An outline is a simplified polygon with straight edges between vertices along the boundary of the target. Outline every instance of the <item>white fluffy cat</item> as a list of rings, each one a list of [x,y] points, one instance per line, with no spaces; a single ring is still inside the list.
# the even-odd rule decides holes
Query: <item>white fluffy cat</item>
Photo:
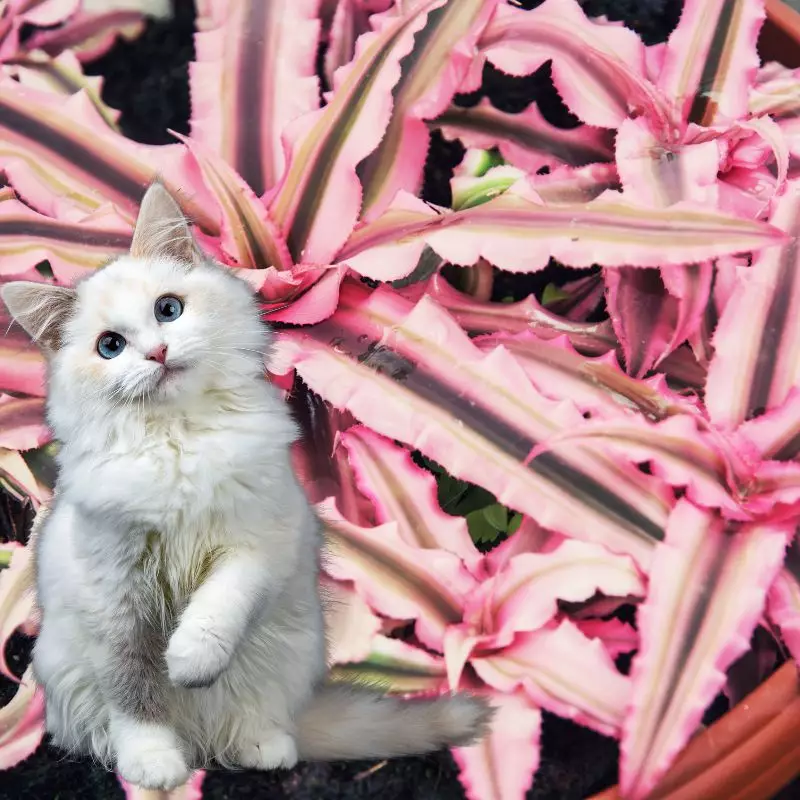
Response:
[[[34,673],[45,689],[47,728],[57,746],[114,764],[126,780],[148,788],[170,789],[184,782],[192,769],[209,762],[263,769],[290,767],[299,759],[384,758],[469,743],[482,733],[491,712],[483,700],[464,695],[404,702],[367,689],[327,685],[322,606],[317,585],[322,530],[290,467],[289,448],[297,433],[284,404],[262,374],[269,336],[248,285],[201,255],[177,203],[158,182],[144,196],[130,252],[70,289],[43,283],[13,282],[1,294],[11,313],[45,351],[49,366],[48,420],[61,446],[57,488],[36,545],[37,590],[43,625],[34,652]]]

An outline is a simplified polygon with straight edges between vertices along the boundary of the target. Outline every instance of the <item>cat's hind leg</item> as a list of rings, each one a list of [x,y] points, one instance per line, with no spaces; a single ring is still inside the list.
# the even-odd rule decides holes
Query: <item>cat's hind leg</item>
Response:
[[[244,740],[237,753],[237,760],[239,765],[246,768],[262,770],[283,769],[292,769],[298,761],[298,755],[294,737],[289,733],[279,728],[271,728],[263,727],[259,730],[252,732],[250,737]]]
[[[43,687],[45,695],[46,730],[55,746],[76,754],[88,754],[106,764],[110,762],[110,752],[108,732],[108,711],[87,653],[82,633],[71,617],[48,614],[44,620],[33,650],[33,671],[36,681]]]

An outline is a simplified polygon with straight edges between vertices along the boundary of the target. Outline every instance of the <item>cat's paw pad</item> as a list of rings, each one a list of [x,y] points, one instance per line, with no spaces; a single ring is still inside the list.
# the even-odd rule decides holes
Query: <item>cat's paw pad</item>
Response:
[[[225,640],[214,632],[212,627],[200,624],[187,625],[182,623],[171,636],[165,656],[170,680],[173,684],[188,688],[197,688],[211,685],[227,667],[230,661],[232,649]]]
[[[183,755],[177,746],[161,737],[127,742],[117,753],[117,769],[122,778],[128,783],[149,790],[170,791],[186,783],[191,775],[191,771],[187,765]]]
[[[290,769],[297,765],[298,755],[294,738],[283,731],[272,733],[261,738],[257,743],[244,745],[240,750],[238,759],[240,766],[259,770]]]

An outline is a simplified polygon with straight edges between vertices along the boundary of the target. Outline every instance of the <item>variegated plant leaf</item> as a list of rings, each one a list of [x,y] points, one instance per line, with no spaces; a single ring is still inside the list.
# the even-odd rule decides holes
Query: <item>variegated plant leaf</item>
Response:
[[[504,505],[529,514],[543,526],[578,537],[602,542],[616,551],[634,554],[643,566],[648,563],[653,541],[659,540],[671,499],[662,485],[639,471],[582,451],[528,461],[539,442],[584,421],[572,405],[558,405],[536,393],[519,365],[501,347],[486,356],[476,349],[453,319],[426,296],[414,307],[395,292],[383,287],[371,294],[356,284],[345,285],[336,315],[310,329],[284,333],[277,361],[295,368],[304,381],[336,406],[345,408],[379,433],[406,442],[442,464],[452,475],[487,487]]]
[[[789,239],[782,247],[766,249],[756,258],[751,268],[743,273],[722,315],[713,340],[716,355],[710,364],[705,403],[712,420],[718,424],[732,427],[780,406],[800,380],[800,300],[800,251],[797,244],[800,233],[800,181],[791,181],[777,207],[771,222],[788,233]]]
[[[434,210],[412,196],[399,197],[397,203],[378,220],[358,227],[336,257],[363,276],[379,280],[394,280],[407,276],[418,262],[426,244],[448,262],[468,266],[476,263],[481,257],[500,268],[519,273],[543,269],[552,257],[572,267],[607,266],[648,266],[677,265],[750,250],[757,250],[786,241],[786,235],[772,226],[684,203],[665,209],[640,207],[609,191],[589,203],[546,204],[524,193],[517,185],[482,205],[453,213]]]
[[[634,799],[647,797],[701,721],[702,714],[725,682],[725,670],[749,647],[750,637],[764,608],[767,590],[779,571],[790,531],[780,526],[757,525],[733,528],[712,512],[704,511],[681,499],[672,514],[665,542],[659,546],[650,581],[650,592],[637,617],[642,645],[631,670],[634,688],[631,710],[625,721],[622,744],[621,786],[624,796]]]
[[[392,91],[401,76],[400,62],[415,48],[415,35],[424,28],[429,14],[443,0],[426,0],[412,7],[408,14],[387,19],[380,31],[367,33],[359,38],[355,60],[336,73],[334,91],[327,106],[295,120],[286,130],[286,139],[290,146],[289,164],[271,204],[272,215],[285,236],[290,252],[295,260],[314,263],[329,263],[346,238],[358,218],[362,199],[362,188],[356,173],[357,165],[379,145],[391,117]],[[357,126],[359,135],[350,135]]]
[[[319,82],[314,71],[320,31],[319,10],[321,0],[212,0],[213,9],[209,13],[218,23],[195,34],[197,57],[190,67],[192,106],[191,132],[194,139],[218,155],[260,196],[277,185],[285,169],[285,157],[282,133],[290,122],[319,107]]]
[[[680,119],[694,121],[707,126],[718,120],[726,121],[744,117],[747,110],[748,88],[760,63],[755,45],[765,17],[763,0],[686,0],[679,23],[668,41],[658,82],[659,88],[676,103]]]
[[[439,127],[447,138],[461,140],[467,147],[488,148],[498,147],[503,157],[507,162],[532,174],[544,166],[551,167],[559,165],[580,166],[600,162],[613,161],[613,152],[608,131],[584,125],[571,129],[557,128],[544,119],[536,106],[532,105],[520,113],[512,114],[495,109],[487,99],[471,107],[451,106],[431,122],[431,126]]]

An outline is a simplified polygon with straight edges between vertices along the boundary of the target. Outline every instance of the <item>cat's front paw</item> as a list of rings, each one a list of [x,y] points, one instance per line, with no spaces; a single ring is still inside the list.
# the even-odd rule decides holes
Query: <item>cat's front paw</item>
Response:
[[[150,726],[138,726],[142,729],[133,729],[118,739],[116,758],[117,769],[122,778],[128,783],[141,788],[154,791],[170,791],[184,784],[189,780],[191,773],[182,753],[176,736],[168,729],[154,725]]]
[[[188,621],[180,624],[171,637],[165,655],[169,678],[173,684],[187,688],[199,688],[211,685],[227,667],[232,656],[233,648],[220,634],[216,632],[210,622]]]

